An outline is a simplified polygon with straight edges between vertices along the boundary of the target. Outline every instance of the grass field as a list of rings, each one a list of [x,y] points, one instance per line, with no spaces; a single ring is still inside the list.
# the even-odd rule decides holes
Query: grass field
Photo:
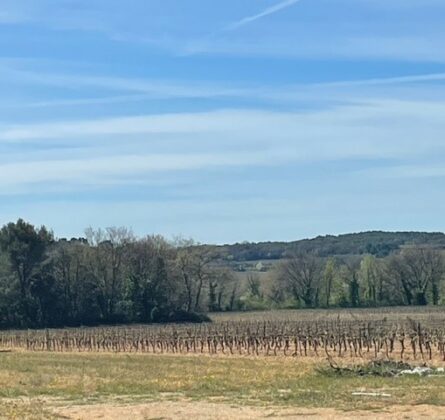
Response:
[[[400,306],[398,307],[358,308],[305,309],[288,309],[264,311],[228,312],[222,312],[210,314],[211,319],[215,322],[246,321],[321,321],[384,321],[396,323],[408,319],[424,323],[435,322],[445,323],[445,308],[441,306]]]
[[[308,409],[335,409],[339,415],[357,410],[380,414],[395,407],[412,412],[412,406],[428,405],[432,411],[445,407],[445,377],[431,377],[407,376],[392,378],[376,377],[338,376],[319,370],[328,364],[319,360],[275,358],[258,358],[236,357],[136,355],[118,354],[71,354],[12,352],[1,354],[0,387],[0,418],[56,418],[62,415],[66,418],[94,418],[93,414],[81,417],[90,407],[131,406],[143,403],[150,413],[150,404],[176,404],[183,407],[206,403],[216,404],[220,409],[238,407],[255,407],[258,413],[273,407],[279,418],[279,411],[291,408]],[[353,396],[354,392],[376,393],[370,396],[364,395]],[[77,407],[77,412],[71,417],[70,407]]]

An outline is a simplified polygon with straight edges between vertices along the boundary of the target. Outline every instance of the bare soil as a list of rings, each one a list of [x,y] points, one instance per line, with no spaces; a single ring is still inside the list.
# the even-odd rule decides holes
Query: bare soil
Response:
[[[207,419],[218,420],[230,420],[235,419],[240,420],[269,418],[280,419],[308,418],[313,419],[399,419],[445,419],[445,407],[423,405],[413,406],[393,406],[383,410],[375,411],[350,411],[346,412],[333,409],[321,408],[308,409],[295,407],[291,408],[273,407],[241,406],[225,403],[218,403],[198,401],[161,401],[128,405],[102,404],[81,406],[76,405],[61,407],[54,410],[56,414],[63,418],[75,420],[105,419],[110,420],[146,420],[150,419],[201,420]]]

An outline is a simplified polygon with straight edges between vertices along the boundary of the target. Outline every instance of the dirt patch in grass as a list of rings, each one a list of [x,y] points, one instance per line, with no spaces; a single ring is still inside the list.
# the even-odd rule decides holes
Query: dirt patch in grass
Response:
[[[108,404],[62,407],[56,409],[55,413],[69,419],[76,420],[92,420],[96,419],[121,420],[127,419],[136,420],[158,419],[197,420],[211,419],[216,420],[230,420],[234,419],[241,420],[270,418],[275,419],[291,419],[295,418],[318,419],[355,419],[359,418],[370,419],[387,419],[392,418],[407,419],[430,418],[438,419],[445,418],[445,411],[442,407],[428,406],[416,406],[412,407],[394,406],[390,408],[376,411],[359,411],[348,412],[325,408],[303,408],[297,407],[287,408],[270,406],[270,407],[243,406],[224,403],[216,403],[200,401],[164,401],[136,404],[138,405],[120,405]]]

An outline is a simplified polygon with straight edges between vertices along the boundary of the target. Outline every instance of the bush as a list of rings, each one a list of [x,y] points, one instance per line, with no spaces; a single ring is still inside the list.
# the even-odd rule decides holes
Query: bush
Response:
[[[330,361],[330,367],[317,369],[319,373],[325,376],[369,376],[392,377],[397,376],[404,370],[413,370],[412,366],[401,361],[390,361],[376,360],[364,365],[358,365],[351,367],[339,367]]]
[[[238,301],[236,306],[237,306],[239,310],[244,311],[258,311],[267,310],[271,309],[271,304],[267,301],[262,298],[251,296],[242,296]]]
[[[211,322],[211,319],[205,314],[193,312],[188,312],[184,310],[176,310],[169,313],[166,319],[160,320],[160,322],[164,322],[187,323],[198,323]]]

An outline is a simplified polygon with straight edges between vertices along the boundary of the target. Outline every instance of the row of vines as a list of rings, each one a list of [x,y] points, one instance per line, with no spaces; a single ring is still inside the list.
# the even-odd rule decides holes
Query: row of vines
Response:
[[[423,360],[439,359],[445,361],[445,323],[437,319],[422,323],[407,319],[395,322],[382,321],[340,320],[324,321],[232,321],[193,325],[184,324],[178,325],[81,328],[53,330],[8,331],[0,332],[0,349],[22,349],[30,351],[75,352],[123,352],[163,354],[205,354],[306,357],[349,357],[372,358],[382,357],[390,359]]]

